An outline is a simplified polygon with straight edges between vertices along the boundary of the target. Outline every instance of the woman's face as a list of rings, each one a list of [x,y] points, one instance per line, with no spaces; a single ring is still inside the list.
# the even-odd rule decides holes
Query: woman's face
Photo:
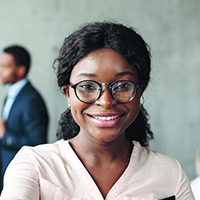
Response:
[[[110,142],[122,137],[125,139],[125,131],[130,124],[135,120],[138,115],[140,108],[140,99],[142,91],[142,88],[139,89],[135,98],[131,101],[127,103],[121,104],[116,102],[112,97],[109,90],[109,86],[103,86],[103,91],[101,97],[95,102],[91,104],[86,104],[77,99],[73,88],[64,86],[63,89],[65,89],[66,96],[71,106],[71,111],[74,119],[80,127],[79,135],[101,142]],[[111,83],[120,80],[128,80],[138,84],[138,76],[135,68],[131,66],[121,54],[111,49],[107,48],[96,50],[90,53],[79,61],[74,67],[71,74],[70,81],[71,84],[75,84],[81,81],[86,80],[93,80],[99,83]]]

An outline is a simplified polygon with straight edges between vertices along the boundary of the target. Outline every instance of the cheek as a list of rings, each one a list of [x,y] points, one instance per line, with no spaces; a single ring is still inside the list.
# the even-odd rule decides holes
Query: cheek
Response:
[[[17,77],[17,73],[16,75],[15,71],[11,71],[11,70],[7,72],[7,76],[8,76],[12,79],[16,78]]]
[[[8,70],[5,74],[4,72],[4,76],[8,79],[11,80],[15,78],[14,75],[15,74],[9,71]]]
[[[74,107],[75,109],[76,105],[78,105],[80,101],[78,100],[73,89],[71,88],[70,87],[67,95],[66,95],[68,103],[72,106],[70,107]]]
[[[70,97],[71,112],[74,119],[79,126],[80,126],[80,125],[85,123],[84,112],[85,109],[87,109],[88,105],[83,103],[76,98],[75,93],[73,96],[73,93]]]
[[[83,118],[81,114],[82,112],[81,111],[81,107],[80,109],[78,105],[74,106],[73,105],[72,103],[71,105],[71,112],[72,116],[76,123],[80,126],[81,123],[80,122],[82,118]]]
[[[73,90],[70,88],[68,93],[67,100],[68,98],[68,102],[71,102],[69,103],[73,102],[74,97],[75,99],[75,94]]]

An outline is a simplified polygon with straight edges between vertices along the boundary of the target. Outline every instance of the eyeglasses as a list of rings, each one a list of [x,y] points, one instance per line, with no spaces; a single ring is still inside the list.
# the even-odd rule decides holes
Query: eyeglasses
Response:
[[[112,97],[116,102],[121,103],[126,103],[132,101],[135,97],[139,88],[142,86],[137,84],[136,84],[131,81],[127,80],[119,80],[115,82],[111,83],[101,83],[101,84],[95,81],[91,80],[84,80],[72,85],[73,84],[69,84],[70,87],[74,89],[76,97],[82,102],[85,103],[89,104],[94,102],[98,100],[102,93],[104,84],[105,85],[109,85],[110,93]]]

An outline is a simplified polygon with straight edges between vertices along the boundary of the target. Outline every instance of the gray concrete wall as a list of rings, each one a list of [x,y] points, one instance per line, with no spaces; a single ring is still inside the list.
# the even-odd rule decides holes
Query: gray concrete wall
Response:
[[[57,86],[55,73],[53,71],[52,64],[65,37],[83,23],[93,21],[112,20],[136,27],[150,46],[152,50],[152,67],[151,82],[145,93],[145,105],[150,113],[151,119],[152,129],[155,135],[155,139],[151,144],[151,148],[165,154],[178,159],[191,180],[195,177],[195,155],[198,145],[200,145],[200,104],[200,78],[199,80],[200,70],[200,4],[200,0],[139,0],[40,0],[0,0],[0,49],[12,44],[20,44],[26,46],[31,52],[33,61],[29,77],[32,82],[42,94],[47,104],[50,116],[49,142],[54,142],[56,139],[55,132],[60,114],[64,111],[67,106],[67,102]],[[0,84],[0,113],[1,111],[4,98],[6,94],[6,87]]]

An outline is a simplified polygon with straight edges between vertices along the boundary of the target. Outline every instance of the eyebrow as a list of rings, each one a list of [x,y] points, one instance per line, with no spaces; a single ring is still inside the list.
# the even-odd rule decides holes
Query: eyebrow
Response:
[[[135,76],[132,72],[128,71],[123,71],[125,72],[120,72],[115,74],[115,77],[125,76],[126,75],[130,75]],[[96,74],[88,73],[81,73],[76,76],[78,77],[84,76],[89,77],[97,77],[97,75]]]
[[[129,71],[123,71],[125,72],[120,72],[114,75],[117,77],[128,75],[136,76],[131,72]]]
[[[76,76],[78,77],[84,76],[89,77],[97,77],[97,75],[96,74],[88,73],[81,73]]]

